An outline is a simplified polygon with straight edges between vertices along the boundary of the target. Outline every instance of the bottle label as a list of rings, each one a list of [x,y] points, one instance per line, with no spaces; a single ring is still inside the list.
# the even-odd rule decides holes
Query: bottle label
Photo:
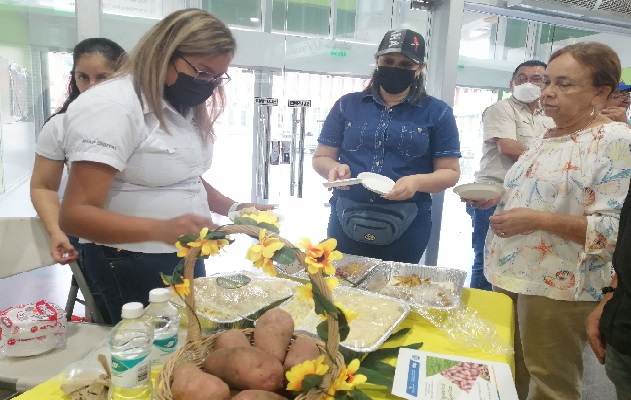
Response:
[[[112,368],[112,384],[117,387],[126,388],[133,388],[147,382],[149,378],[149,359],[147,355],[141,357],[132,359],[124,359],[112,356],[111,360]]]
[[[161,339],[155,339],[153,343],[152,356],[152,365],[163,365],[176,348],[178,341],[178,335],[177,333],[172,336],[167,338]]]

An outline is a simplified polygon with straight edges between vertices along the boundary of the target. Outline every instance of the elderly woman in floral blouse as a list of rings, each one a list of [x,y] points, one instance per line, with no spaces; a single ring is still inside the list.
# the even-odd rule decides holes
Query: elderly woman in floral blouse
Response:
[[[515,301],[518,320],[515,339],[516,359],[516,380],[520,399],[581,399],[582,353],[587,341],[585,326],[586,317],[595,308],[602,296],[601,289],[609,285],[612,278],[611,259],[616,243],[621,206],[627,194],[631,172],[631,131],[628,125],[610,120],[598,112],[611,92],[617,89],[621,71],[619,58],[608,46],[595,43],[581,43],[562,48],[552,54],[545,74],[541,102],[544,113],[554,120],[556,128],[547,131],[543,138],[528,148],[508,172],[504,181],[505,193],[502,197],[477,205],[486,209],[499,201],[487,238],[485,253],[485,275],[497,291],[507,293]]]

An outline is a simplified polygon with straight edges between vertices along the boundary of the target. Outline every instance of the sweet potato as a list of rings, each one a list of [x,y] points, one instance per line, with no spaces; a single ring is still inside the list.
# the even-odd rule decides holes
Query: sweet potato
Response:
[[[223,332],[219,334],[215,339],[214,345],[214,349],[226,348],[247,347],[251,345],[248,339],[242,331],[237,329],[232,329]]]
[[[227,384],[217,377],[206,373],[199,369],[195,364],[189,363],[185,363],[178,366],[173,372],[171,388],[174,400],[227,400],[231,398],[230,394],[230,390]]]
[[[280,389],[283,385],[284,373],[281,362],[271,355],[262,350],[252,346],[247,347],[229,348],[223,348],[215,350],[208,354],[204,362],[203,367],[205,371],[220,378],[227,383],[233,389],[253,389],[274,391]]]
[[[299,336],[293,341],[285,358],[283,366],[284,370],[287,371],[296,365],[303,363],[304,361],[317,359],[321,354],[315,342],[309,338],[303,336]]]
[[[246,390],[238,393],[236,396],[232,397],[232,400],[286,400],[288,399],[273,392],[258,390]]]
[[[294,322],[290,314],[283,310],[275,308],[266,312],[257,320],[254,332],[254,346],[271,354],[275,357],[282,363],[284,361],[291,338],[294,332]]]

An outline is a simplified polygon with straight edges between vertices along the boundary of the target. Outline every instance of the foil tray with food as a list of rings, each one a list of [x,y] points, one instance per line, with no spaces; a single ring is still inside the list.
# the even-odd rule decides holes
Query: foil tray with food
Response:
[[[388,264],[391,262],[385,262],[379,259],[347,254],[343,254],[343,259],[331,261],[336,270],[335,276],[339,278],[341,284],[345,286],[358,286],[377,265]],[[308,282],[309,278],[307,273],[303,268],[296,264],[278,265],[275,267],[280,274],[292,279],[304,282]]]
[[[277,306],[284,301],[292,296],[298,283],[285,279],[272,277],[267,275],[243,271],[238,272],[223,273],[205,277],[195,278],[194,289],[196,313],[199,318],[202,329],[206,334],[225,329],[239,329],[252,327],[254,321],[267,310]],[[185,307],[184,299],[174,293],[171,302],[179,308]]]
[[[373,270],[369,276],[361,283],[360,288],[368,291],[398,298],[407,301],[412,307],[449,309],[457,307],[460,303],[461,292],[466,278],[466,272],[458,269],[395,262]]]
[[[356,352],[365,353],[377,350],[388,338],[409,313],[410,307],[406,302],[390,297],[346,286],[339,286],[333,290],[333,297],[335,301],[341,303],[345,308],[359,315],[349,323],[350,331],[348,336],[340,345],[349,350]],[[314,311],[312,300],[306,300],[298,296],[294,296],[280,305],[280,308],[288,312],[294,320],[295,330],[317,338],[317,326],[322,320]]]

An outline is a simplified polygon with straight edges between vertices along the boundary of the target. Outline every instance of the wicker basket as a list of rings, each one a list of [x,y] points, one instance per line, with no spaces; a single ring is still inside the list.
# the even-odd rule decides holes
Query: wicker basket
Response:
[[[201,248],[192,246],[185,259],[184,277],[190,280],[191,292],[184,298],[188,306],[186,310],[188,319],[188,341],[184,346],[173,354],[165,364],[157,378],[154,391],[158,400],[172,400],[171,383],[172,374],[177,366],[183,363],[194,363],[200,367],[208,354],[213,350],[215,340],[218,334],[202,336],[201,329],[194,312],[195,308],[193,271],[196,260]],[[327,355],[325,361],[329,369],[322,382],[321,386],[325,389],[329,388],[344,366],[344,358],[338,350],[339,344],[339,328],[337,320],[330,315],[327,315],[328,337],[327,343],[307,337],[314,341],[320,350],[321,354]],[[230,234],[244,234],[258,239],[261,228],[250,225],[225,225],[216,230]],[[323,294],[332,302],[332,294],[325,283],[322,272],[315,274],[309,274],[315,284]],[[306,400],[322,399],[324,395],[321,389],[313,389],[307,393],[298,395],[295,399]],[[297,251],[296,256],[298,262],[306,268],[305,258],[303,252]],[[279,238],[286,246],[294,247],[292,243],[270,232],[267,235]],[[254,329],[242,330],[251,341]],[[294,334],[292,341],[297,337],[304,335]]]

